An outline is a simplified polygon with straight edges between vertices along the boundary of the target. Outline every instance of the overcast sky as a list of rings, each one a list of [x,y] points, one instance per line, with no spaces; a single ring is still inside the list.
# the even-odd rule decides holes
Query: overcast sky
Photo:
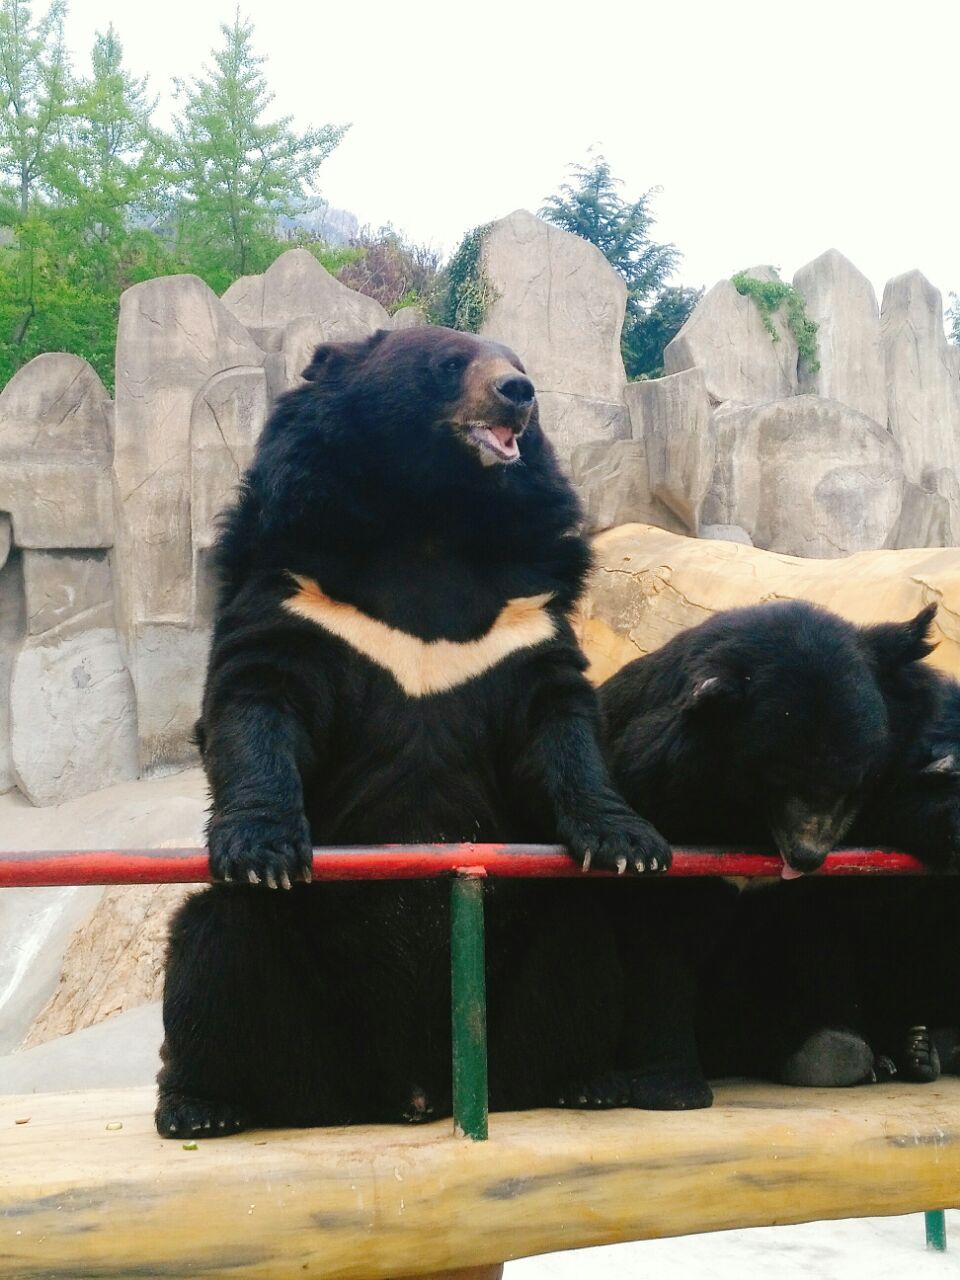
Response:
[[[960,3],[956,0],[807,0],[802,4],[745,0],[563,3],[407,0],[291,4],[276,0],[245,0],[240,11],[252,17],[279,113],[291,113],[298,125],[352,121],[346,140],[321,169],[323,195],[375,225],[389,220],[412,237],[449,251],[466,229],[522,206],[534,210],[592,144],[605,153],[630,196],[659,185],[657,236],[674,242],[684,255],[676,281],[705,285],[753,263],[773,262],[788,280],[798,266],[834,245],[868,274],[879,294],[887,278],[917,266],[944,292],[960,290]],[[67,38],[82,69],[95,31],[113,19],[131,66],[169,106],[169,79],[197,72],[235,9],[232,0],[70,0]]]

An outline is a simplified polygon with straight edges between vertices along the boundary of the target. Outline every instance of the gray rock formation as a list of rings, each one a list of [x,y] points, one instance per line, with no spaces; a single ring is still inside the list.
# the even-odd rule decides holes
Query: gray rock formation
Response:
[[[75,629],[66,623],[58,629],[27,638],[14,659],[10,693],[10,736],[13,764],[20,790],[36,805],[52,804],[87,792],[93,777],[102,787],[139,776],[134,691],[113,627]]]
[[[698,367],[704,371],[707,393],[714,404],[729,400],[747,403],[758,403],[796,394],[798,387],[796,342],[778,316],[773,323],[782,337],[776,343],[767,331],[755,302],[750,297],[739,294],[731,282],[725,279],[712,287],[704,296],[673,340],[667,345],[664,356],[665,371],[670,374]],[[755,268],[751,273],[760,276],[761,272]]]
[[[21,553],[14,550],[0,570],[0,688],[3,692],[0,698],[0,793],[11,791],[17,784],[11,749],[11,725],[9,692],[15,658],[26,633],[26,615],[21,557]]]
[[[421,308],[415,305],[409,305],[396,310],[391,319],[391,326],[394,330],[398,330],[419,327],[429,324],[427,317]]]
[[[897,524],[904,481],[899,448],[892,436],[872,420],[838,403],[811,396],[799,396],[756,406],[717,412],[717,464],[710,492],[704,504],[702,517],[704,524],[735,524],[743,528],[757,547],[799,556],[831,558],[886,545]]]
[[[112,579],[106,551],[64,552],[25,550],[22,558],[27,617],[27,631],[30,636],[38,636],[67,622],[76,623],[83,618],[88,627],[112,627],[114,614]]]
[[[267,376],[262,368],[241,367],[214,374],[198,392],[192,408],[190,427],[190,490],[192,541],[195,556],[213,545],[216,534],[216,518],[235,493],[241,476],[250,462],[268,411]],[[189,616],[194,620],[206,621],[197,618],[196,573],[194,579],[194,603]]]
[[[913,548],[950,547],[956,545],[960,531],[960,482],[954,473],[941,469],[927,475],[926,480],[930,488],[905,480],[900,516],[896,528],[885,545],[890,548]]]
[[[625,404],[587,398],[582,396],[558,392],[545,392],[537,394],[541,424],[563,464],[568,464],[573,451],[582,444],[597,443],[609,446],[629,438],[629,416]]]
[[[699,537],[705,540],[726,541],[753,546],[752,540],[747,532],[741,526],[726,524],[702,524],[700,528]]]
[[[113,543],[111,402],[95,371],[81,358],[65,354],[42,354],[15,374],[0,394],[0,509],[12,516],[13,540],[20,547],[42,548],[107,547]]]
[[[7,889],[0,892],[0,1055],[26,1044],[38,1044],[115,1015],[119,1011],[158,997],[163,938],[171,907],[186,890],[183,886],[134,886],[108,890],[94,887]],[[0,796],[0,848],[30,850],[182,847],[201,843],[208,794],[201,771],[195,768],[166,778],[119,784],[58,805],[36,809],[17,792]]]
[[[631,522],[651,523],[674,532],[687,532],[684,523],[652,493],[646,446],[643,440],[617,440],[610,443],[599,441],[579,445],[574,449],[569,466],[570,475],[583,503],[588,528],[593,531],[600,531]]]
[[[131,641],[135,657],[134,675],[137,692],[137,716],[141,770],[146,774],[182,766],[194,761],[197,755],[193,739],[193,730],[200,708],[210,638],[208,628],[160,623],[141,623],[136,626]]]
[[[597,439],[610,441],[630,434],[621,402],[626,379],[619,347],[626,299],[626,286],[598,249],[586,241],[543,222],[522,209],[492,225],[482,245],[482,264],[493,293],[480,333],[505,343],[518,353],[538,390],[542,424],[564,461],[576,445]]]
[[[202,281],[192,275],[159,278],[133,287],[122,296],[118,336],[115,469],[119,523],[117,540],[125,626],[141,622],[185,622],[191,617],[192,567],[190,509],[190,436],[193,402],[209,380],[227,369],[261,367],[264,356],[241,325]]]
[[[91,366],[71,355],[44,355],[20,371],[0,394],[0,688],[14,686],[14,701],[0,699],[0,792],[15,785],[15,764],[27,795],[48,802],[138,770],[161,771],[194,760],[191,731],[199,706],[212,611],[211,555],[218,513],[233,494],[275,396],[298,383],[317,343],[425,323],[419,308],[403,308],[390,319],[378,304],[335,281],[305,249],[284,254],[262,275],[237,281],[219,301],[196,277],[161,278],[128,290],[121,305],[115,409]],[[881,327],[870,283],[833,249],[798,271],[794,281],[819,329],[820,371],[797,370],[797,348],[784,313],[773,315],[774,343],[754,302],[724,281],[708,292],[666,352],[667,377],[627,385],[619,349],[626,286],[592,245],[519,211],[491,226],[482,246],[482,265],[492,290],[483,332],[516,348],[538,386],[542,422],[583,496],[589,522],[598,529],[638,520],[720,541],[744,541],[801,555],[839,556],[861,548],[960,544],[960,350],[945,343],[939,294],[916,272],[889,283]],[[90,698],[74,678],[96,670],[108,696],[88,724]],[[774,270],[761,265],[746,274],[771,281]],[[132,765],[127,746],[136,731],[138,754]]]
[[[160,1066],[160,1047],[163,1037],[161,1005],[154,1002],[114,1016],[99,1024],[21,1052],[0,1057],[0,1095],[116,1088],[153,1084]]]
[[[798,270],[793,279],[793,285],[804,299],[808,317],[818,325],[817,337],[819,370],[800,369],[800,389],[845,404],[884,426],[887,422],[887,396],[878,304],[872,285],[850,261],[835,249],[831,249]]]
[[[628,384],[625,394],[634,439],[643,441],[651,495],[674,513],[683,528],[694,535],[698,533],[701,506],[710,486],[716,461],[717,435],[702,369],[697,368],[661,378]],[[638,514],[627,519],[642,519]]]
[[[960,472],[960,383],[957,372],[957,353],[944,336],[941,295],[919,271],[911,271],[890,281],[885,288],[880,316],[885,357],[888,425],[901,447],[906,480],[912,487],[897,545],[905,546],[906,540],[924,536],[938,539],[933,545],[956,545],[960,540],[960,505],[957,500],[957,477]]]
[[[390,328],[390,318],[378,302],[341,284],[305,249],[295,249],[282,254],[263,274],[243,277],[230,286],[222,296],[221,302],[243,325],[254,330],[283,330],[290,321],[302,316],[310,316],[327,329],[327,338],[359,339],[383,328]]]
[[[195,688],[198,644],[187,633],[194,619],[194,560],[191,521],[191,433],[195,400],[225,370],[257,372],[265,356],[240,323],[203,282],[190,275],[152,280],[128,290],[122,298],[117,350],[116,452],[115,463],[119,621],[135,684],[140,715],[141,759],[144,769],[182,762],[193,755],[186,729],[157,736],[151,727],[171,720],[166,694],[182,681]],[[155,653],[162,648],[164,683],[157,683]],[[166,627],[171,632],[162,643],[156,634]]]
[[[34,1019],[57,988],[66,941],[76,929],[85,923],[102,892],[97,886],[47,888],[5,888],[0,895],[0,1021],[0,1054],[6,1054],[18,1047],[27,1035]],[[7,823],[4,847],[29,848],[30,844],[23,840],[21,818],[31,809],[25,798],[2,797],[7,808],[16,805],[16,824]],[[0,1093],[8,1079],[0,1057]],[[55,843],[48,847],[69,847],[69,835],[59,846]],[[83,843],[81,833],[74,842]]]

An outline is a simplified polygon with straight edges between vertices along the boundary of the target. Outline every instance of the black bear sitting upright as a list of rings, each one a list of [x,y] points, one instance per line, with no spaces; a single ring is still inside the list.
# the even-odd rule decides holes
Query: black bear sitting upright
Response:
[[[267,424],[238,500],[227,516],[216,552],[222,582],[198,736],[213,797],[207,840],[215,886],[188,900],[172,927],[164,1000],[165,1041],[156,1124],[163,1135],[233,1131],[250,1123],[312,1125],[425,1118],[450,1110],[447,886],[439,882],[297,885],[310,879],[311,845],[418,841],[560,840],[576,859],[621,872],[665,870],[670,848],[613,791],[599,750],[595,700],[568,618],[590,565],[577,502],[539,426],[534,388],[514,354],[499,344],[436,327],[319,346],[301,387],[282,398]],[[610,931],[580,885],[499,884],[488,890],[491,1102],[501,1107],[552,1103],[567,1078],[593,1077],[612,1065],[622,984],[604,962]]]

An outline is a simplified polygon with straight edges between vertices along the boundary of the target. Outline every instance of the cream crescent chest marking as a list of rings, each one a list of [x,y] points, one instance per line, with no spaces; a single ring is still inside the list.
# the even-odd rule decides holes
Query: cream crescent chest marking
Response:
[[[283,601],[283,608],[334,635],[392,675],[408,697],[422,697],[447,691],[478,677],[514,653],[547,641],[556,634],[556,622],[546,609],[550,593],[508,600],[487,632],[477,639],[460,643],[443,639],[428,642],[371,617],[352,605],[332,599],[311,579],[292,574],[300,591]]]

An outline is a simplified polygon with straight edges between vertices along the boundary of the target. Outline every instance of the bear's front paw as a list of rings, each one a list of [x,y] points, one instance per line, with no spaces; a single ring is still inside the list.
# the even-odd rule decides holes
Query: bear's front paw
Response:
[[[612,799],[588,811],[569,817],[560,824],[559,836],[571,855],[586,871],[590,869],[629,873],[665,872],[672,861],[672,849],[652,825],[641,818],[624,803]]]
[[[215,880],[263,885],[271,889],[281,888],[290,889],[294,881],[309,882],[311,878],[312,850],[309,827],[304,816],[277,817],[227,813],[213,817],[208,830],[210,872]]]

